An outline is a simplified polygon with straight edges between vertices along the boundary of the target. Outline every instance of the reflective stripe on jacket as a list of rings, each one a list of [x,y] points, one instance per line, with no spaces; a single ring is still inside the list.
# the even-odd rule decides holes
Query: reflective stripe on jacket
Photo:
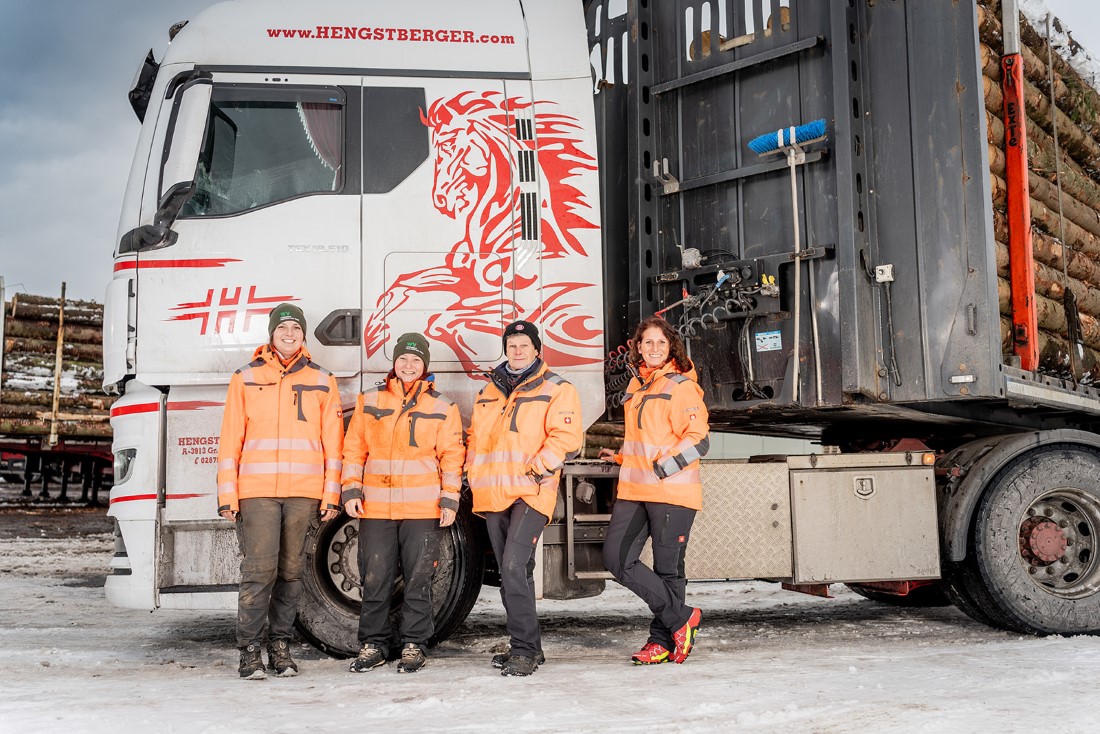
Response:
[[[475,400],[468,437],[466,466],[467,476],[473,495],[474,512],[502,511],[521,498],[533,509],[551,519],[556,504],[560,472],[563,463],[577,454],[582,446],[583,430],[579,398],[573,385],[549,370],[544,363],[508,394],[494,381],[485,386]],[[530,474],[542,477],[537,482]]]
[[[304,347],[286,368],[268,344],[254,351],[254,360],[234,373],[228,388],[218,453],[218,510],[239,510],[239,499],[263,497],[305,497],[320,500],[322,509],[339,509],[339,501],[343,424],[341,404],[336,381],[332,374],[310,360],[309,352]]]
[[[654,372],[644,384],[635,376],[628,386],[624,403],[625,436],[622,451],[615,459],[621,463],[617,494],[619,498],[637,502],[659,502],[701,510],[702,496],[699,459],[709,450],[709,416],[694,369],[683,375],[676,371],[672,361]]]
[[[356,498],[363,499],[363,517],[374,519],[439,519],[441,508],[458,510],[462,466],[465,456],[460,415],[457,406],[435,391],[431,380],[418,380],[406,393],[401,379],[391,376],[387,381],[359,395],[344,444],[343,502]]]

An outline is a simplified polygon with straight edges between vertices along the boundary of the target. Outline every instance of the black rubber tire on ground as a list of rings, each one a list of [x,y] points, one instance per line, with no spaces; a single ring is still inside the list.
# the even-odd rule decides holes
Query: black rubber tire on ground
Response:
[[[358,651],[357,631],[359,616],[359,574],[356,556],[358,521],[343,514],[336,519],[313,527],[307,539],[305,565],[302,578],[305,592],[299,605],[296,627],[303,638],[324,652],[338,658],[355,656]],[[483,521],[473,515],[466,495],[460,509],[457,519],[443,539],[440,562],[433,581],[435,633],[428,643],[434,645],[448,638],[463,622],[476,601],[481,587],[485,559]],[[401,602],[403,583],[399,576],[395,585],[391,615],[395,615]]]
[[[983,605],[988,602],[990,615],[1007,629],[1030,634],[1100,634],[1100,513],[1100,450],[1074,444],[1049,444],[1019,456],[994,476],[982,493],[972,530],[968,558],[972,564],[967,589],[972,599]],[[1029,558],[1024,551],[1029,523],[1043,522],[1056,537],[1060,534],[1067,544],[1061,557],[1056,560]]]
[[[962,562],[948,562],[944,564],[942,588],[947,599],[962,612],[975,621],[988,626],[1003,629],[1007,629],[1007,622],[996,614],[995,609],[982,584],[978,582],[974,568],[973,551]]]
[[[897,607],[936,607],[947,606],[953,603],[946,597],[940,583],[934,583],[920,586],[912,590],[907,595],[901,596],[863,587],[857,584],[846,584],[851,591],[869,600]]]

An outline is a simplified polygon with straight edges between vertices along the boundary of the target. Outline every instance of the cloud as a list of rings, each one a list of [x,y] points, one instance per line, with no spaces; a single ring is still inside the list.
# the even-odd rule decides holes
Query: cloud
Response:
[[[210,0],[176,0],[171,5],[134,0],[43,0],[31,3],[0,3],[0,126],[0,274],[9,286],[22,282],[25,291],[51,296],[59,292],[61,281],[67,281],[71,297],[101,300],[110,275],[121,203],[140,126],[125,95],[145,54],[151,46],[159,59],[167,43],[167,31],[173,22],[194,16],[198,10],[211,4]]]

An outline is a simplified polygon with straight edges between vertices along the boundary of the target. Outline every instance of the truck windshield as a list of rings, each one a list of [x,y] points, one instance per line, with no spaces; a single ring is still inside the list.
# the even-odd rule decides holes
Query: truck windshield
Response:
[[[214,88],[206,132],[196,171],[196,191],[181,212],[181,217],[200,217],[232,215],[308,194],[339,192],[343,187],[345,146],[344,93],[338,88],[251,88],[235,86]]]

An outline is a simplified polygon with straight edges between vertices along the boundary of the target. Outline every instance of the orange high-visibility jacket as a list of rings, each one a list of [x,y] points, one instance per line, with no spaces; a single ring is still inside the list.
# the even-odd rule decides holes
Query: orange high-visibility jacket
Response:
[[[461,420],[457,406],[436,392],[431,379],[415,381],[406,394],[402,380],[393,376],[359,395],[344,444],[342,503],[358,497],[363,500],[363,517],[374,519],[439,519],[441,508],[458,511],[462,467],[465,456]]]
[[[625,438],[622,450],[615,458],[621,465],[617,494],[619,498],[637,502],[659,502],[700,510],[702,506],[702,491],[700,477],[700,459],[709,449],[709,416],[694,369],[683,375],[675,370],[673,361],[651,374],[644,384],[636,375],[627,386],[624,405]]]
[[[311,361],[305,346],[286,368],[268,344],[254,351],[254,360],[236,371],[231,379],[225,405],[218,456],[218,510],[239,510],[239,500],[260,497],[303,497],[321,500],[321,509],[339,509],[339,498],[343,425],[340,398],[336,381],[331,373]]]
[[[563,463],[577,454],[582,446],[583,432],[579,397],[574,386],[541,364],[525,381],[514,388],[509,396],[498,383],[503,365],[492,372],[493,380],[483,388],[476,398],[468,436],[466,467],[468,481],[473,493],[473,508],[475,512],[503,511],[519,499],[550,519],[557,501],[560,470]],[[529,473],[541,477],[538,482]]]

